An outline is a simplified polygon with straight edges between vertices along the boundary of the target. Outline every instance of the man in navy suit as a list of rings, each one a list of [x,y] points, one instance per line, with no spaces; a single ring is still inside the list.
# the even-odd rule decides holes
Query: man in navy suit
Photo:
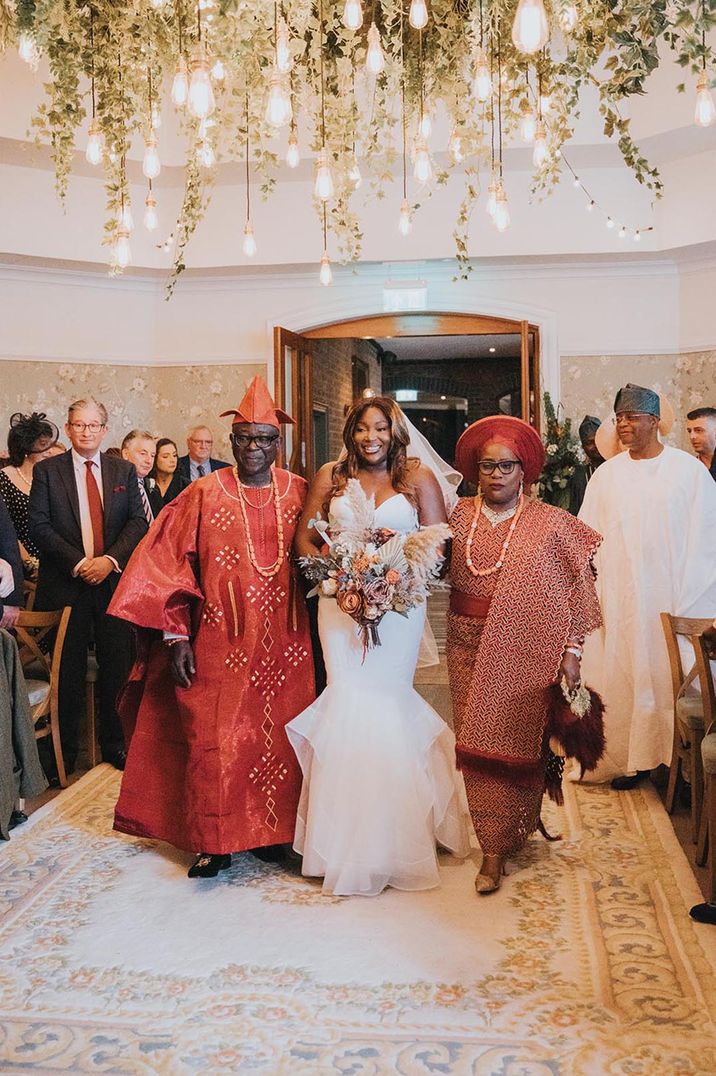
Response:
[[[190,481],[203,477],[218,469],[229,466],[227,462],[210,457],[213,446],[213,433],[207,426],[197,426],[189,431],[187,439],[188,454],[178,458],[177,469],[179,474]]]
[[[4,501],[0,497],[0,628],[13,628],[23,602],[23,574],[17,536],[10,516]]]
[[[41,554],[35,608],[47,610],[73,607],[65,640],[59,686],[60,727],[66,770],[72,772],[77,761],[79,716],[83,709],[88,643],[94,638],[99,672],[99,738],[104,760],[122,770],[125,758],[125,744],[114,702],[131,669],[131,637],[124,623],[106,613],[119,576],[148,527],[133,463],[100,452],[100,445],[107,432],[107,412],[103,405],[90,398],[71,404],[65,429],[72,446],[68,452],[35,465],[29,508],[29,530]]]

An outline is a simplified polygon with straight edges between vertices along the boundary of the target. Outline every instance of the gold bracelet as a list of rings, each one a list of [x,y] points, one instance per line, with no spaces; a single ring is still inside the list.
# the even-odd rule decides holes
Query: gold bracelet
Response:
[[[181,642],[189,642],[188,638],[169,638],[163,640],[164,645],[168,647],[172,647],[177,644]]]

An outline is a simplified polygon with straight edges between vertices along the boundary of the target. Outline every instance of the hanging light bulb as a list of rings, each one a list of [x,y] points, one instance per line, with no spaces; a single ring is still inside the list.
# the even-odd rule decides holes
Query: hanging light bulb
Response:
[[[421,137],[427,142],[430,138],[432,133],[433,127],[432,117],[430,113],[426,108],[421,116],[419,128]]]
[[[319,279],[322,286],[331,286],[333,278],[330,261],[329,257],[326,250],[324,250],[320,263]]]
[[[517,9],[512,29],[512,39],[519,52],[530,55],[537,52],[545,46],[549,37],[549,29],[543,0],[520,0]]]
[[[454,163],[458,164],[463,160],[462,143],[461,137],[457,130],[453,130],[450,137],[448,145],[448,151]]]
[[[497,202],[497,192],[499,188],[498,182],[493,178],[492,182],[488,185],[488,189],[486,205],[486,211],[490,217],[494,220]]]
[[[104,145],[104,137],[101,131],[97,120],[93,119],[90,124],[88,142],[86,152],[86,158],[89,164],[95,166],[101,164]]]
[[[595,201],[591,200],[587,203],[586,208],[587,212],[593,212],[595,207]]]
[[[318,156],[316,163],[316,170],[314,190],[315,196],[323,202],[330,200],[333,196],[334,192],[334,185],[327,150],[323,147]]]
[[[535,139],[533,154],[533,163],[536,169],[541,169],[547,161],[549,154],[547,142],[546,131],[544,123],[540,120],[537,124],[536,128]]]
[[[274,69],[269,82],[269,91],[265,113],[265,119],[271,125],[277,128],[282,127],[291,122],[292,114],[291,97],[285,86],[282,78],[278,72]]]
[[[433,175],[432,163],[426,142],[420,137],[415,145],[414,174],[416,181],[422,185],[427,184],[432,179]]]
[[[352,30],[357,30],[361,27],[363,20],[363,14],[361,0],[346,0],[343,13],[343,23],[346,28]]]
[[[300,162],[300,155],[297,136],[295,129],[290,132],[286,157],[286,163],[290,168],[295,169]]]
[[[576,189],[581,187],[581,181],[578,176],[575,175],[573,179],[573,185]]]
[[[36,70],[39,64],[40,54],[36,41],[31,33],[25,31],[19,34],[18,51],[20,58],[30,66],[32,70]]]
[[[380,74],[384,68],[384,56],[379,32],[375,23],[372,23],[367,35],[368,47],[366,57],[366,65],[367,69],[371,74],[376,75]]]
[[[123,269],[130,265],[132,260],[130,243],[129,238],[129,232],[125,227],[120,227],[116,234],[116,239],[113,253],[115,262],[118,267]]]
[[[223,81],[225,77],[225,68],[222,61],[217,58],[211,70],[211,76],[216,81]]]
[[[145,210],[143,218],[144,227],[149,231],[155,231],[158,226],[158,218],[156,210],[157,204],[156,200],[150,190],[145,200]]]
[[[636,242],[640,242],[641,240],[641,234],[639,230],[636,230],[633,237],[633,241]]]
[[[552,110],[552,96],[548,93],[540,94],[539,103],[540,113],[542,116],[549,115]]]
[[[184,56],[180,56],[176,68],[172,84],[171,97],[175,106],[181,108],[187,104],[189,84],[187,70],[187,65]]]
[[[202,119],[214,113],[215,103],[208,63],[203,47],[199,44],[191,62],[191,73],[188,92],[188,105],[190,113],[197,118]]]
[[[559,19],[561,27],[566,34],[572,34],[576,28],[578,21],[578,12],[575,4],[571,3],[567,3],[562,6],[559,15]]]
[[[197,146],[197,159],[200,165],[206,168],[212,168],[216,161],[216,155],[212,144],[208,139],[204,138]]]
[[[534,111],[527,102],[523,102],[520,124],[520,136],[523,142],[530,144],[534,142],[537,132],[537,118]]]
[[[256,254],[257,246],[252,226],[249,220],[247,220],[245,225],[242,246],[243,253],[248,257],[252,257]]]
[[[615,227],[615,223],[613,219],[611,217],[607,217],[606,225],[607,229],[611,230]]]
[[[412,225],[411,212],[410,205],[406,197],[401,203],[398,228],[402,236],[406,237],[410,233]]]
[[[626,227],[622,225],[619,230],[618,234],[618,238],[623,239],[626,237],[627,232]]]
[[[472,86],[472,92],[477,99],[482,102],[486,102],[490,98],[492,91],[492,81],[489,63],[485,49],[481,47],[477,50],[476,60],[475,75]]]
[[[422,29],[427,25],[428,19],[428,12],[425,0],[411,0],[409,12],[409,23],[412,28],[417,29]]]
[[[503,232],[510,226],[510,217],[506,193],[501,182],[496,193],[496,200],[494,217],[494,221],[498,231]]]
[[[162,120],[160,108],[158,104],[154,103],[153,102],[151,112],[151,127],[154,131],[161,127]]]
[[[129,234],[134,230],[134,223],[130,202],[125,202],[121,208],[119,218],[120,231],[123,227]]]
[[[284,74],[290,72],[292,65],[292,59],[290,51],[290,41],[288,25],[284,17],[280,17],[277,24],[276,31],[276,54],[275,61],[278,71]]]
[[[707,127],[712,125],[716,119],[716,110],[713,97],[710,91],[707,73],[704,69],[700,74],[697,85],[695,113],[694,117],[696,125],[703,127]]]
[[[362,176],[357,158],[354,154],[353,163],[349,175],[349,179],[355,191],[361,186],[362,180]]]
[[[151,0],[151,4],[154,9],[159,11],[163,9],[167,4],[167,0]]]
[[[143,174],[150,179],[156,179],[160,173],[161,169],[161,164],[158,152],[157,142],[154,137],[150,136],[145,139],[145,146],[143,162]]]

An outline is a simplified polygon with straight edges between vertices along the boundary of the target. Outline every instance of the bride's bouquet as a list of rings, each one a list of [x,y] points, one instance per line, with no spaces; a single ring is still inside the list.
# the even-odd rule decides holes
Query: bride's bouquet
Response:
[[[306,577],[315,584],[308,597],[318,594],[335,598],[340,609],[354,619],[360,628],[364,651],[380,644],[378,625],[389,610],[407,616],[410,609],[424,602],[430,590],[437,584],[443,559],[439,549],[451,533],[447,524],[433,524],[405,534],[376,526],[374,497],[367,498],[358,479],[349,479],[342,498],[350,508],[351,524],[349,529],[330,512],[327,522],[319,515],[308,522],[324,539],[323,553],[300,558],[299,562]]]

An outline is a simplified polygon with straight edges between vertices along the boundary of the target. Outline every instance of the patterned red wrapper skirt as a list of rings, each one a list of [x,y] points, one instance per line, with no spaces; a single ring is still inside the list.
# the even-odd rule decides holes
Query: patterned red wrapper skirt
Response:
[[[483,853],[507,857],[517,853],[538,825],[545,782],[544,760],[526,770],[491,760],[470,759],[461,763],[472,822]],[[447,660],[452,699],[455,731],[458,742],[470,695],[470,687],[485,620],[448,613]]]

